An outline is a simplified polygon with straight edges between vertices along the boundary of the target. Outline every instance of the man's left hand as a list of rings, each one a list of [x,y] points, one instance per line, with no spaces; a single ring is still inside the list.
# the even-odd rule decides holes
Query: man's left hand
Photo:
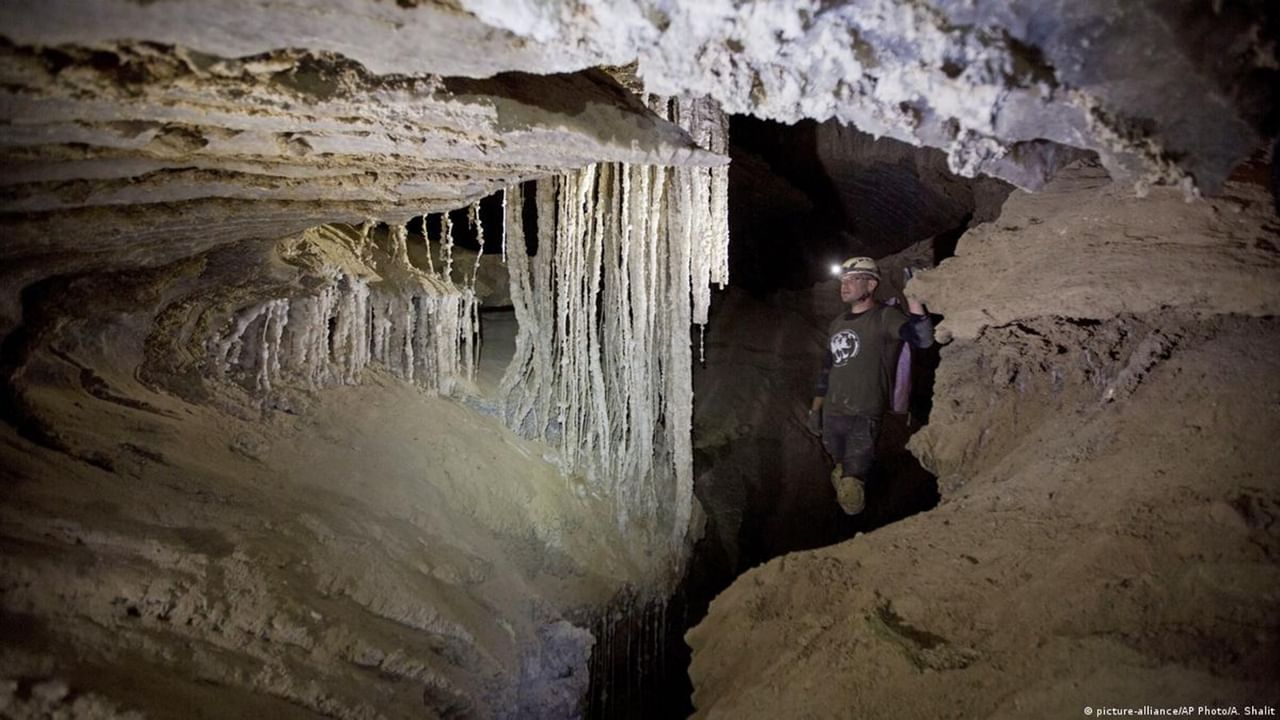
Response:
[[[822,413],[821,409],[811,409],[808,414],[805,425],[808,432],[816,437],[822,437]]]
[[[914,268],[904,268],[905,281],[904,286],[904,296],[906,297],[908,312],[913,315],[925,315],[927,311],[923,303],[911,295],[906,293],[905,285],[909,285],[910,281],[914,276],[922,271],[922,269]]]

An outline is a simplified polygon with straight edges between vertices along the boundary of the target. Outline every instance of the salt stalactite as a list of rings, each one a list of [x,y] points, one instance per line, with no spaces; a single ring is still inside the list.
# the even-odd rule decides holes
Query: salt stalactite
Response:
[[[408,234],[406,226],[398,225],[391,228],[390,233],[391,254],[393,258],[394,263],[403,268],[410,268],[411,264],[408,254]]]
[[[723,169],[599,165],[537,183],[538,253],[529,258],[522,227],[523,191],[514,187],[504,207],[511,294],[519,326],[515,355],[500,386],[507,403],[507,419],[513,429],[557,443],[562,470],[583,473],[589,485],[614,500],[619,525],[672,523],[669,537],[678,562],[692,514],[692,353],[688,331],[691,324],[707,322],[711,283],[727,283],[727,175]],[[701,141],[723,152],[727,139],[723,113],[705,102],[654,100]]]
[[[711,284],[722,288],[728,283],[728,166],[707,168],[678,168],[676,181],[682,188],[686,199],[683,210],[693,215],[693,226],[701,237],[693,238],[691,262],[694,322],[704,327],[708,320]],[[711,99],[675,101],[672,120],[685,129],[701,147],[723,154],[728,152],[728,118]],[[705,363],[705,347],[700,326],[699,358]]]
[[[280,299],[268,303],[263,324],[258,380],[258,388],[263,391],[270,391],[271,377],[278,377],[281,371],[281,352],[283,333],[286,326],[289,309],[289,299]]]
[[[468,207],[468,219],[476,234],[478,249],[470,278],[466,283],[468,290],[474,294],[474,289],[479,273],[484,252],[485,237],[483,224],[480,215],[480,204],[479,200]],[[471,332],[466,336],[475,343],[469,347],[471,358],[470,366],[478,365],[482,338],[478,302],[469,319]]]
[[[505,220],[507,216],[508,190],[502,190],[502,203],[501,210],[504,221],[502,228],[501,243],[501,252],[502,262],[505,266],[507,262],[507,224]],[[522,222],[522,217],[517,220]]]
[[[440,241],[440,247],[442,271],[442,276],[446,282],[452,282],[453,252],[454,239],[452,229],[452,224],[448,211],[441,215],[442,233]]]
[[[551,274],[553,247],[558,218],[555,202],[557,187],[555,180],[536,184],[538,247],[546,249],[529,258],[522,224],[519,219],[523,202],[523,189],[518,186],[511,189],[513,201],[508,203],[504,224],[509,232],[508,269],[511,278],[510,291],[519,329],[516,339],[516,350],[500,384],[500,394],[508,403],[508,419],[518,432],[548,440],[551,420],[549,410],[555,385],[554,361],[556,346],[550,341],[555,315],[554,291]]]
[[[222,335],[209,344],[215,370],[222,375],[252,379],[252,388],[267,393],[280,383],[293,383],[311,387],[361,383],[366,368],[376,364],[395,376],[414,383],[431,393],[452,393],[461,377],[473,381],[475,358],[472,341],[477,315],[474,293],[468,288],[458,287],[436,275],[419,272],[409,262],[406,231],[400,226],[390,231],[385,261],[393,282],[367,271],[364,277],[334,266],[320,271],[324,284],[313,294],[264,302],[237,312]],[[360,229],[359,243],[370,243],[368,227]],[[357,249],[371,257],[375,255],[369,245]]]
[[[470,225],[474,228],[479,246],[472,272],[468,285],[473,288],[479,273],[481,261],[484,254],[484,230],[480,215],[480,206],[478,201],[468,207],[468,218]]]

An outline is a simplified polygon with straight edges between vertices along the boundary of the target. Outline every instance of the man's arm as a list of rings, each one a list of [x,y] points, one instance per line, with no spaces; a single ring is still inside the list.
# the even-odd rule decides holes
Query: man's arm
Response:
[[[913,347],[922,349],[930,347],[934,340],[934,330],[932,320],[928,314],[924,312],[917,314],[914,310],[908,317],[907,321],[902,324],[899,329],[899,338]]]
[[[823,354],[823,363],[815,386],[814,395],[805,425],[808,431],[816,437],[822,437],[822,410],[829,383],[829,377],[833,362],[829,347]]]
[[[914,347],[923,349],[932,345],[934,340],[934,329],[932,321],[923,303],[913,297],[907,297],[908,320],[899,328],[899,335],[902,340]],[[913,273],[912,269],[907,269],[905,278],[909,281]]]
[[[833,365],[833,359],[829,348],[823,353],[823,363],[814,390],[814,395],[811,406],[811,411],[817,411],[821,409],[828,389],[830,372]]]

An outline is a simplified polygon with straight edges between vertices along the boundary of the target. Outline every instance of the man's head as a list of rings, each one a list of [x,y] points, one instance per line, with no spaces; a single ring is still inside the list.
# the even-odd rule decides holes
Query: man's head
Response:
[[[842,301],[854,305],[858,304],[870,299],[879,283],[880,275],[877,263],[869,257],[850,257],[832,270],[841,278],[840,292]]]

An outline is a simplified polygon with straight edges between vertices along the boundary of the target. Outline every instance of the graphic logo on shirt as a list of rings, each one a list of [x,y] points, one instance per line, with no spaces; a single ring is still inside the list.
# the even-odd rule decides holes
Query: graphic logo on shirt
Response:
[[[860,339],[856,332],[850,329],[845,329],[830,337],[830,347],[834,366],[839,367],[843,366],[858,354],[860,347]]]

